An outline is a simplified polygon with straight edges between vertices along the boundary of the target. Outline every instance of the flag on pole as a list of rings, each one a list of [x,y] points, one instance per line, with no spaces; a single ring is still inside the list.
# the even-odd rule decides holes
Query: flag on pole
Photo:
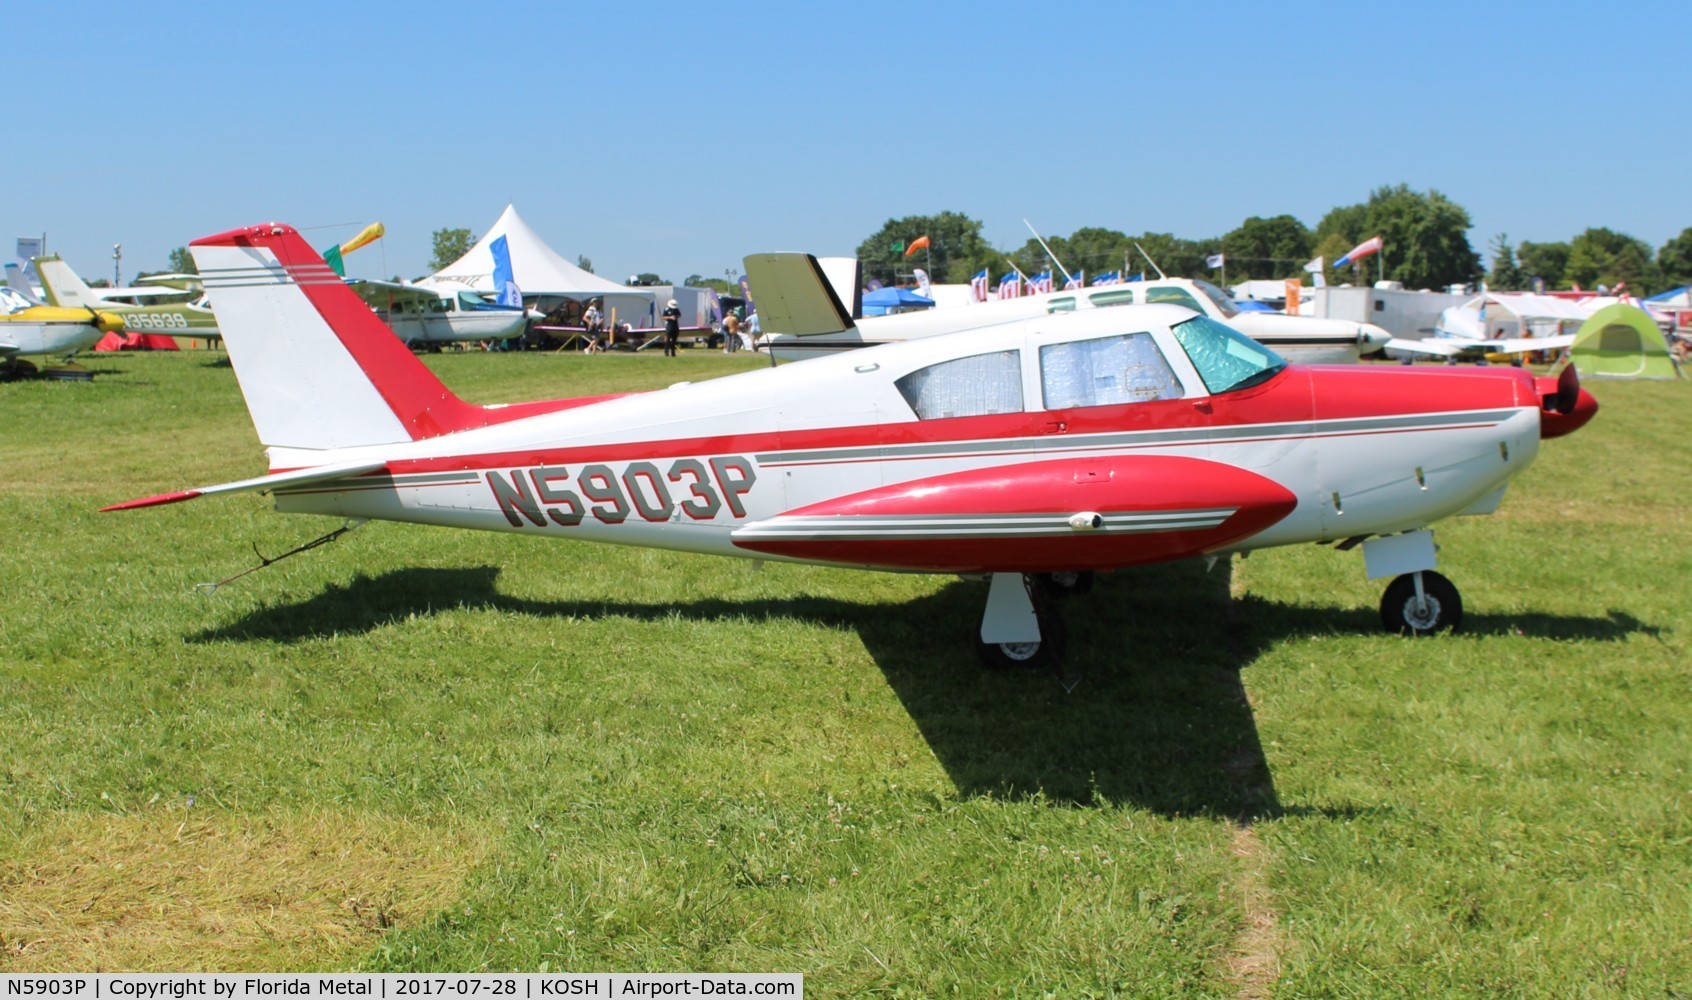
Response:
[[[1314,287],[1321,288],[1325,286],[1324,258],[1319,256],[1305,265],[1302,270],[1313,275]]]
[[[918,294],[926,298],[932,298],[930,277],[922,268],[917,268],[913,270],[913,275],[916,281]]]
[[[919,250],[930,247],[930,238],[926,234],[913,240],[904,248],[904,257],[910,257]]]
[[[520,290],[515,282],[506,235],[502,235],[490,244],[494,265],[492,277],[497,295],[496,302],[499,306],[522,307],[522,299]]]
[[[345,278],[344,263],[339,245],[328,247],[322,254],[325,263],[339,276]]]
[[[1220,253],[1206,257],[1207,268],[1216,269],[1222,267],[1225,262],[1225,256]]]
[[[990,279],[988,270],[984,268],[973,276],[970,281],[972,302],[987,302]]]
[[[1049,293],[1053,291],[1053,277],[1051,271],[1049,269],[1028,278],[1029,294],[1036,294]]]
[[[1086,286],[1084,268],[1075,275],[1071,276],[1066,276],[1064,287],[1066,291],[1084,288]]]
[[[1003,276],[1000,280],[997,291],[998,298],[1003,300],[1016,298],[1022,296],[1021,288],[1022,280],[1020,274],[1014,271]]]
[[[898,240],[893,243],[890,248],[890,251],[896,253],[900,253],[904,251],[906,247],[906,243],[902,240]]]
[[[1379,235],[1358,245],[1341,258],[1335,262],[1334,267],[1338,268],[1357,261],[1378,252],[1382,249],[1382,239]]]

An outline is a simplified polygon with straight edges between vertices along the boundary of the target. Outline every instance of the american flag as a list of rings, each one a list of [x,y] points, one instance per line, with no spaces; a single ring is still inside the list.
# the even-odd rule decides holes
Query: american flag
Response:
[[[1064,286],[1065,291],[1080,289],[1086,286],[1084,268],[1075,275],[1066,275],[1066,280]]]
[[[1030,294],[1049,293],[1053,291],[1053,278],[1049,269],[1041,273],[1033,276],[1028,279]]]
[[[1021,296],[1021,275],[1014,271],[1001,277],[997,292],[998,298],[1002,300],[1016,298]]]
[[[972,301],[979,302],[987,302],[990,279],[988,269],[984,269],[971,277],[970,284]]]
[[[1093,286],[1106,286],[1121,283],[1121,277],[1120,272],[1107,272],[1096,276],[1092,283]]]

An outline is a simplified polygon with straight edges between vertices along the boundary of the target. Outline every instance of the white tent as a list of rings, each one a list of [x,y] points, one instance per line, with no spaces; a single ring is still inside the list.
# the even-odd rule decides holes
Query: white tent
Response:
[[[527,303],[546,309],[564,297],[580,301],[592,298],[602,300],[602,313],[638,327],[651,325],[655,315],[654,296],[650,291],[625,286],[598,276],[573,264],[552,249],[516,212],[514,205],[508,205],[497,221],[465,255],[418,284],[441,288],[459,288],[494,293],[492,243],[502,236],[506,238],[514,279]]]

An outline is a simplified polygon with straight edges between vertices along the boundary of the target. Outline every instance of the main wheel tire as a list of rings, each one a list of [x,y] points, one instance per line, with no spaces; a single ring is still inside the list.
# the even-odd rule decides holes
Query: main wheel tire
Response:
[[[1414,574],[1404,574],[1394,579],[1384,593],[1380,609],[1383,626],[1388,632],[1413,636],[1423,636],[1457,629],[1461,623],[1463,611],[1460,595],[1454,584],[1437,572],[1423,571],[1422,576],[1425,602],[1418,603]]]
[[[1038,641],[1029,643],[986,643],[980,640],[978,632],[975,641],[977,653],[984,667],[996,671],[1057,670],[1062,662],[1066,643],[1066,630],[1061,616],[1050,609],[1036,612],[1041,637]]]

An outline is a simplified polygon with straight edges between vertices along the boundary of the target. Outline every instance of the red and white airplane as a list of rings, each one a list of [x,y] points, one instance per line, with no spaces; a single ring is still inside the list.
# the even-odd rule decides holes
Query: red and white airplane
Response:
[[[1052,315],[636,394],[486,406],[462,402],[404,347],[292,228],[271,223],[203,238],[191,246],[272,472],[265,476],[117,504],[110,511],[239,491],[273,491],[280,511],[424,523],[752,558],[989,577],[977,648],[990,665],[1056,665],[1062,653],[1062,623],[1048,597],[1097,571],[1295,543],[1361,544],[1369,577],[1394,577],[1381,606],[1387,629],[1420,633],[1457,626],[1461,600],[1436,567],[1430,523],[1449,516],[1493,511],[1510,479],[1534,460],[1541,440],[1580,428],[1597,408],[1572,375],[1537,379],[1516,369],[1422,371],[1358,366],[1298,368],[1224,325],[1175,305],[1138,306]]]

